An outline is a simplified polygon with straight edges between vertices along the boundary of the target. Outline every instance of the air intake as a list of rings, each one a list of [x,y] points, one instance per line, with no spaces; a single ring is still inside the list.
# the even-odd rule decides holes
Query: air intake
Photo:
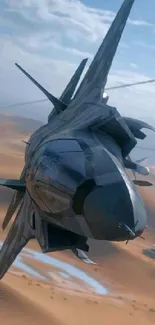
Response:
[[[96,184],[94,180],[92,179],[90,179],[81,184],[77,189],[75,194],[73,198],[73,203],[72,207],[75,213],[78,215],[82,214],[83,210],[83,206],[85,199],[91,191],[95,188]]]

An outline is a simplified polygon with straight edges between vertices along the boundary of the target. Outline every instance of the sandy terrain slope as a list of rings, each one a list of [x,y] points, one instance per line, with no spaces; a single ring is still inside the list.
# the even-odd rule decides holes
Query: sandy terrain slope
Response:
[[[0,312],[1,324],[14,325],[28,325],[26,324],[32,325],[36,324],[41,325],[46,323],[47,325],[51,325],[51,322],[53,325],[57,325],[58,323],[57,321],[44,311],[39,309],[35,302],[33,303],[14,290],[13,290],[6,285],[2,283],[1,282],[0,289]]]
[[[57,325],[83,325],[106,324],[115,322],[115,325],[125,324],[126,325],[155,325],[155,260],[152,260],[142,254],[142,250],[151,246],[155,241],[154,231],[155,227],[154,215],[155,207],[154,199],[155,191],[154,187],[145,190],[141,189],[141,193],[145,201],[149,214],[149,229],[144,233],[145,241],[141,239],[137,239],[125,246],[125,243],[115,244],[103,242],[89,241],[90,248],[89,257],[97,264],[85,264],[79,260],[69,251],[65,252],[49,254],[42,254],[38,245],[35,240],[31,241],[18,257],[9,271],[0,283],[0,324],[14,325],[15,324],[28,325],[35,324],[42,325],[46,324]],[[24,144],[20,141],[27,139],[30,130],[26,131],[26,126],[22,133],[22,127],[7,117],[0,120],[0,177],[18,177],[23,166],[24,160]],[[0,189],[0,224],[4,217],[7,206],[14,191]],[[0,247],[7,233],[0,232]]]

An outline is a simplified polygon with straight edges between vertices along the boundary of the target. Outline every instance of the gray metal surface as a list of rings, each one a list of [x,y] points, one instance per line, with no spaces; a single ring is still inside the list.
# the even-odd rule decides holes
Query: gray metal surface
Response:
[[[125,0],[92,62],[79,88],[73,97],[74,91],[87,60],[82,61],[59,100],[50,94],[22,68],[18,65],[19,69],[43,92],[54,105],[54,109],[49,116],[48,123],[37,130],[30,138],[27,145],[25,155],[25,165],[21,175],[20,182],[25,184],[25,191],[21,196],[19,186],[9,208],[2,227],[5,228],[20,203],[21,207],[0,252],[0,278],[2,278],[20,251],[32,237],[36,237],[43,252],[70,248],[73,252],[88,251],[87,238],[114,241],[133,240],[144,231],[147,221],[147,217],[143,201],[138,193],[134,184],[127,175],[125,169],[125,160],[137,143],[136,137],[142,136],[140,129],[149,126],[140,121],[122,117],[116,108],[107,105],[102,97],[111,65],[134,0]],[[17,182],[6,181],[6,185],[17,186]],[[133,170],[138,165],[130,163]],[[84,255],[77,254],[80,258],[85,259]],[[4,186],[5,181],[1,180],[0,184]]]

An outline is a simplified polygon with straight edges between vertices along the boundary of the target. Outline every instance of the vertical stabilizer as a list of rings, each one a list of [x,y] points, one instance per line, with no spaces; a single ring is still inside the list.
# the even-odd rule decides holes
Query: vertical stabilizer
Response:
[[[109,71],[113,61],[117,48],[125,26],[132,7],[135,0],[124,0],[124,1],[111,26],[100,47],[94,58],[74,98],[68,108],[75,107],[77,110],[83,103],[95,103],[102,99],[103,94]]]
[[[80,79],[82,73],[84,69],[88,59],[87,58],[83,60],[82,60],[80,64],[72,77],[62,94],[60,98],[60,102],[61,101],[67,105],[69,104],[73,95],[77,85]],[[48,122],[50,122],[52,118],[56,113],[56,111],[55,107],[54,107],[48,117]]]

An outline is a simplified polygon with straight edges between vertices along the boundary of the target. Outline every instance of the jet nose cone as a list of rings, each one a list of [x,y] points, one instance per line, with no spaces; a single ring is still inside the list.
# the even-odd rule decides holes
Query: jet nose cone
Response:
[[[95,239],[102,240],[111,240],[115,241],[131,239],[135,238],[137,232],[138,236],[145,228],[147,220],[145,209],[142,201],[139,196],[132,191],[131,194],[123,181],[118,183],[109,185],[104,187],[105,186],[96,187],[86,198],[83,207],[83,213],[92,234]]]
[[[133,229],[135,233],[135,237],[140,236],[143,232],[147,226],[147,214],[144,203],[141,198],[139,194],[135,188],[135,191],[131,190],[133,191],[130,190],[131,200],[133,208],[134,223],[134,227]]]

